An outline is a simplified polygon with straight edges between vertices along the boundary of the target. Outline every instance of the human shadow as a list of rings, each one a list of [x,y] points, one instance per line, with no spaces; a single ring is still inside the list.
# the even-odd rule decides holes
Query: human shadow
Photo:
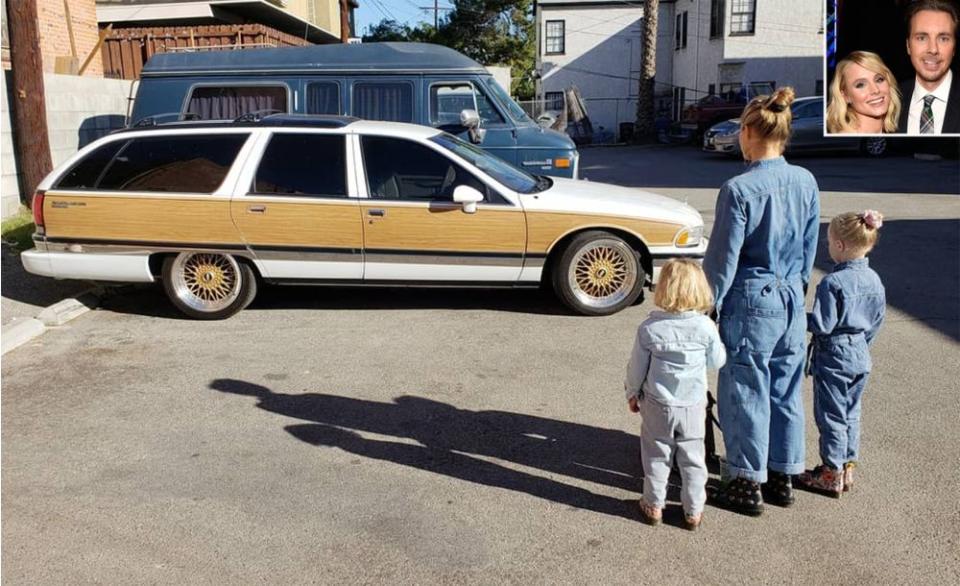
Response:
[[[879,275],[885,287],[887,304],[907,314],[916,320],[956,341],[960,341],[960,261],[960,219],[924,219],[920,220],[891,220],[883,222],[878,243],[869,256],[870,265]],[[820,225],[820,244],[816,261],[817,268],[829,273],[834,266],[826,247],[828,222]]]
[[[637,491],[639,437],[618,430],[606,429],[534,416],[498,411],[470,411],[425,398],[405,395],[386,403],[318,393],[291,395],[274,392],[263,386],[235,379],[216,379],[208,386],[221,392],[256,397],[260,409],[311,423],[291,425],[284,428],[293,436],[312,445],[338,448],[353,454],[411,467],[488,486],[508,489],[576,508],[635,520],[635,502],[604,495],[555,479],[562,476],[630,491]],[[518,470],[484,459],[493,458],[545,472],[544,476]],[[413,441],[418,444],[365,438],[360,433],[370,433]]]

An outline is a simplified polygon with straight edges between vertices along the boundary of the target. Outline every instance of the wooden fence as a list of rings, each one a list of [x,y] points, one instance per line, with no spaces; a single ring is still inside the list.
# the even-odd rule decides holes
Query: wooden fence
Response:
[[[261,24],[239,24],[235,25],[209,25],[195,26],[114,28],[106,38],[101,48],[105,78],[138,79],[144,63],[154,54],[172,51],[230,50],[271,47],[300,46],[312,44],[308,41]]]

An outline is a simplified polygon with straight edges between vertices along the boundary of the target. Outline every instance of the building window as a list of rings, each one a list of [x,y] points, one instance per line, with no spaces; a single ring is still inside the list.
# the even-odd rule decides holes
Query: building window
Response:
[[[731,35],[753,35],[755,31],[756,0],[732,0],[731,31]]]
[[[678,121],[681,120],[685,104],[685,87],[673,87],[673,109],[672,113],[673,119]]]
[[[685,11],[677,15],[676,20],[675,43],[675,49],[678,50],[687,47],[687,42],[688,12]]]
[[[819,96],[823,95],[824,87],[824,83],[822,79],[818,79],[815,83],[815,90],[814,95]]]
[[[548,20],[545,25],[546,29],[545,37],[546,41],[545,53],[549,55],[554,54],[563,54],[565,51],[565,20]]]
[[[710,39],[718,38],[723,36],[723,25],[725,9],[725,0],[712,0],[711,3],[710,26]]]
[[[708,95],[711,96],[715,95],[716,88],[716,84],[708,84]]]
[[[554,92],[545,92],[545,102],[544,106],[546,110],[560,111],[564,110],[564,92],[560,91]]]

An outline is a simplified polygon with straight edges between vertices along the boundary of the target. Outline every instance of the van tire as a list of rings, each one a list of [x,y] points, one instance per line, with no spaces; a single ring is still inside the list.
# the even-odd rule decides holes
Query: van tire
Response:
[[[613,314],[633,304],[641,294],[645,279],[638,252],[620,237],[606,231],[592,230],[578,235],[571,240],[557,260],[551,274],[554,291],[562,302],[576,313],[594,316]]]
[[[173,305],[180,311],[190,317],[203,320],[216,320],[228,318],[248,306],[256,296],[257,290],[256,274],[249,265],[226,253],[199,252],[183,252],[163,259],[162,278],[164,290]]]

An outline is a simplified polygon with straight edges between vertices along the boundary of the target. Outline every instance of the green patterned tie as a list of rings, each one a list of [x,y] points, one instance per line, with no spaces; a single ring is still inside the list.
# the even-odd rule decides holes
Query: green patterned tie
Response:
[[[920,122],[920,134],[935,134],[932,104],[935,98],[933,95],[928,95],[923,98],[924,102]]]

